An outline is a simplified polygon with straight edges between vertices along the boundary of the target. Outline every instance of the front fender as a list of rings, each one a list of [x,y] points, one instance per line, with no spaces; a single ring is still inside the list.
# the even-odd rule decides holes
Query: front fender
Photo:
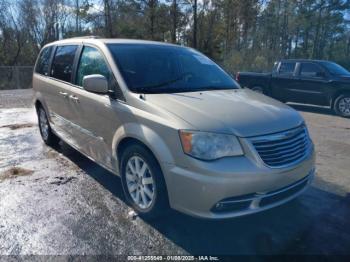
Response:
[[[152,152],[155,156],[161,166],[165,164],[168,165],[174,163],[174,158],[169,148],[166,144],[162,137],[158,135],[155,131],[148,127],[139,123],[126,123],[118,128],[113,136],[112,149],[113,158],[118,160],[117,154],[117,150],[120,143],[124,138],[130,138],[137,139],[148,147]]]

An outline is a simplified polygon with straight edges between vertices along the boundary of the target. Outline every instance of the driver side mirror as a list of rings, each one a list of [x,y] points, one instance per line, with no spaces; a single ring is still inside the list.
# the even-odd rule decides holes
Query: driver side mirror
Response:
[[[90,92],[104,94],[108,93],[108,83],[107,78],[102,75],[98,74],[94,74],[92,75],[88,75],[83,77],[83,82],[82,84],[84,89]]]

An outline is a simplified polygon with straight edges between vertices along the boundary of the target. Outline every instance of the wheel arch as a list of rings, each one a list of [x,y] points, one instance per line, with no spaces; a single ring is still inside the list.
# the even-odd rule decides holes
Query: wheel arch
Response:
[[[122,138],[118,145],[117,145],[116,149],[117,159],[119,159],[120,161],[123,152],[128,145],[133,144],[138,144],[144,147],[156,158],[151,149],[144,143],[138,139],[136,138],[127,136],[127,137]],[[158,159],[157,161],[159,162]]]
[[[264,89],[265,89],[265,85],[260,83],[253,83],[249,85],[250,90],[251,89],[255,87],[260,87]]]
[[[51,122],[51,119],[47,104],[46,103],[44,98],[40,92],[35,92],[34,102],[34,106],[37,111],[39,107],[39,106],[43,107],[43,108],[47,114],[47,116],[50,122]]]
[[[251,87],[248,87],[252,90],[254,89],[252,88],[258,87],[262,88],[263,92],[263,94],[268,95],[270,95],[271,91],[270,93],[270,89],[267,84],[261,83],[256,83],[249,86]]]
[[[166,175],[165,168],[167,168],[173,160],[171,154],[169,150],[165,144],[161,139],[153,130],[149,129],[144,133],[148,133],[148,137],[151,136],[148,140],[141,136],[141,134],[136,134],[133,132],[130,133],[126,131],[128,128],[121,128],[116,133],[113,140],[113,158],[116,160],[115,164],[117,167],[119,175],[121,176],[120,169],[121,159],[123,151],[129,145],[132,143],[138,144],[144,147],[153,156],[157,163],[159,167],[163,177],[166,191],[168,204],[169,204],[169,197],[170,199],[168,188],[169,184],[169,180]],[[130,126],[128,131],[133,130]],[[156,145],[158,146],[151,146]]]
[[[330,105],[332,109],[334,108],[334,104],[337,98],[341,95],[346,94],[350,94],[350,90],[337,90],[330,98]]]
[[[253,89],[258,87],[262,89],[263,90],[265,90],[265,87],[263,85],[259,84],[255,84],[251,86],[250,89],[252,89],[253,91]]]
[[[34,103],[34,105],[36,109],[37,111],[39,107],[43,105],[42,104],[40,100],[36,100]]]
[[[118,167],[119,169],[119,162],[122,151],[128,144],[133,142],[141,144],[149,150],[155,158],[163,170],[163,166],[174,162],[173,157],[168,147],[163,140],[155,131],[150,128],[143,125],[140,126],[140,123],[128,123],[118,128],[114,135],[112,145],[112,150],[113,158],[117,160]]]

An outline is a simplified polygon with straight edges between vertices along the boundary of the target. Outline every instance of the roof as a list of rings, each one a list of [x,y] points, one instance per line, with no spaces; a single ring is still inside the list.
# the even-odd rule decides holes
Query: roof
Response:
[[[289,62],[287,61],[292,62],[330,62],[326,60],[310,59],[282,59],[279,61],[284,62]]]
[[[49,45],[67,44],[72,43],[98,43],[111,44],[115,43],[136,44],[140,44],[159,45],[174,46],[178,47],[182,47],[182,46],[169,43],[153,41],[145,40],[128,39],[110,38],[101,38],[97,36],[83,36],[79,37],[75,37],[56,41],[48,44]]]

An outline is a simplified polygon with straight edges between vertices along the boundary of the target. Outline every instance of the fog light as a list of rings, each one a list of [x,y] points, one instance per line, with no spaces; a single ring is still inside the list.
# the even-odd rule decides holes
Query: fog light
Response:
[[[249,199],[244,201],[239,201],[225,202],[221,201],[215,204],[211,210],[213,212],[227,212],[242,211],[248,209],[252,201]]]

